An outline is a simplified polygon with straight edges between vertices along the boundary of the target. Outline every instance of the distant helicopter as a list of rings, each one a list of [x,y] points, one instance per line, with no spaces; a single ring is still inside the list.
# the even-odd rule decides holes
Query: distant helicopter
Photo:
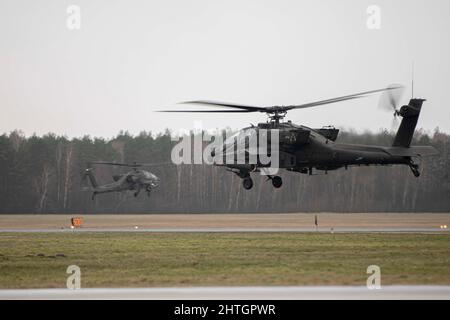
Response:
[[[416,160],[422,157],[437,154],[437,150],[431,146],[410,146],[424,99],[410,99],[409,104],[398,108],[403,86],[397,85],[392,85],[386,88],[358,93],[299,105],[261,107],[213,101],[202,100],[183,102],[183,104],[193,104],[227,108],[211,110],[162,110],[158,112],[209,113],[247,113],[258,112],[267,113],[269,120],[265,123],[260,123],[256,126],[248,127],[241,130],[233,136],[225,140],[223,145],[211,151],[211,157],[219,156],[228,159],[227,154],[236,154],[237,144],[242,142],[247,146],[248,140],[258,141],[258,151],[245,149],[246,160],[250,153],[257,156],[257,163],[238,163],[235,156],[235,162],[223,161],[217,165],[226,166],[228,170],[236,174],[243,179],[243,187],[248,190],[254,186],[250,173],[258,172],[271,164],[264,164],[260,161],[261,155],[258,133],[262,129],[268,131],[276,129],[279,135],[279,168],[299,173],[312,175],[314,169],[326,172],[351,166],[388,165],[408,165],[416,178],[420,176],[419,165]],[[383,92],[380,102],[381,107],[393,110],[395,117],[399,116],[403,118],[391,147],[336,143],[339,131],[333,127],[327,127],[316,129],[294,124],[290,121],[285,122],[281,121],[290,110],[308,108],[360,98],[379,92]],[[282,185],[282,178],[277,175],[267,175],[273,186],[279,189]]]
[[[149,196],[153,189],[159,186],[160,180],[156,175],[148,171],[139,168],[155,166],[160,164],[133,163],[133,164],[109,162],[89,162],[84,174],[90,180],[92,187],[92,200],[94,200],[96,195],[105,193],[116,192],[135,191],[133,196],[137,197],[141,190],[145,190]],[[98,185],[95,177],[92,172],[93,171],[92,164],[117,166],[126,167],[131,167],[133,170],[124,174],[114,175],[113,178],[114,182],[103,185]]]

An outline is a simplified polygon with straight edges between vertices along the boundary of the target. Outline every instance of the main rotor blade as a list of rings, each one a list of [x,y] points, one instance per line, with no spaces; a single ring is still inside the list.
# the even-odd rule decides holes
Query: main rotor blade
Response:
[[[280,106],[262,107],[253,106],[206,100],[199,100],[182,102],[181,104],[193,104],[217,107],[235,108],[232,110],[161,110],[157,112],[178,113],[238,113],[261,112],[270,113],[268,114],[283,112],[295,109],[301,109],[308,108],[350,100],[362,98],[370,94],[398,89],[403,87],[395,85],[385,88],[362,92],[344,96],[323,100],[308,103],[299,105]]]
[[[250,110],[160,110],[156,112],[175,113],[243,113],[256,112],[260,110],[254,110],[256,111]]]
[[[167,165],[172,164],[171,162],[155,163],[136,163],[132,164],[126,163],[108,162],[104,161],[92,161],[94,162],[89,162],[89,164],[109,165],[115,166],[132,167],[150,167]]]
[[[307,108],[328,104],[330,104],[343,101],[361,98],[373,93],[383,92],[386,91],[393,90],[401,88],[401,86],[393,86],[391,87],[374,90],[362,92],[344,96],[334,98],[330,99],[313,102],[300,105],[297,105],[287,106],[283,108],[284,110],[299,109]]]
[[[143,167],[155,167],[159,166],[174,165],[172,162],[163,162],[159,163],[138,163],[138,166]]]
[[[179,103],[181,104],[194,104],[198,105],[215,106],[231,108],[234,108],[247,110],[255,112],[258,111],[265,111],[265,108],[263,107],[254,106],[238,104],[225,102],[206,100],[196,100],[194,101],[189,101]]]
[[[140,166],[139,164],[135,164],[119,163],[115,162],[97,161],[92,161],[87,163],[91,164],[108,165],[118,166],[131,167],[135,167]]]

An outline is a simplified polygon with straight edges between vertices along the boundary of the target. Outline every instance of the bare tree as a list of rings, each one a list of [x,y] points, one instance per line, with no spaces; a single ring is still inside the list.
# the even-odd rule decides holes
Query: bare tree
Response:
[[[51,170],[49,165],[46,163],[43,167],[41,175],[35,179],[35,188],[38,195],[37,211],[41,213],[44,209],[45,207],[48,194],[48,189],[50,177]]]
[[[66,155],[65,172],[64,190],[63,207],[65,209],[67,209],[67,205],[69,192],[70,182],[71,170],[73,159],[73,145],[71,142],[67,147]]]

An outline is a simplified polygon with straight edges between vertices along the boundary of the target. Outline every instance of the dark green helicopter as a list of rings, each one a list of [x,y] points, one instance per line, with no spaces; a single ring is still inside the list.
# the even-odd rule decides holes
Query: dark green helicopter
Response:
[[[397,85],[392,85],[386,88],[364,92],[298,105],[261,107],[205,100],[182,102],[186,104],[193,104],[227,108],[216,110],[165,110],[161,112],[228,113],[247,113],[258,112],[267,113],[269,120],[264,123],[242,129],[232,137],[225,140],[222,146],[212,150],[211,157],[225,157],[230,153],[236,154],[237,145],[241,139],[248,139],[258,134],[261,129],[268,131],[276,129],[279,135],[278,158],[278,167],[289,171],[312,175],[314,170],[328,171],[351,166],[369,166],[408,165],[415,177],[420,177],[419,163],[420,157],[437,155],[437,150],[431,146],[410,146],[424,99],[411,99],[408,104],[398,109],[398,103],[404,87]],[[294,124],[290,121],[282,121],[288,111],[298,109],[310,108],[364,97],[377,92],[383,92],[380,101],[380,107],[391,109],[394,113],[394,119],[399,116],[403,118],[391,147],[368,145],[346,144],[336,142],[339,130],[332,127],[327,127],[316,129]],[[252,172],[259,172],[264,168],[272,165],[260,162],[260,147],[256,150],[245,149],[245,160],[250,159],[249,155],[253,153],[257,156],[257,163],[244,163],[236,161],[237,157],[233,163],[222,161],[219,165],[226,167],[243,179],[243,186],[246,190],[253,188]],[[279,189],[282,185],[282,178],[277,175],[267,175],[274,187]],[[267,151],[269,155],[271,151],[269,146]],[[248,147],[248,140],[244,142]]]
[[[139,168],[146,167],[155,166],[160,164],[153,164],[133,163],[133,164],[109,162],[89,162],[88,167],[85,171],[85,177],[89,178],[92,186],[92,200],[94,200],[96,195],[106,193],[115,192],[134,191],[134,196],[137,197],[141,190],[145,190],[149,196],[153,189],[159,186],[160,180],[156,175],[148,171]],[[126,167],[130,167],[133,169],[126,173],[113,176],[113,182],[103,185],[98,185],[95,177],[92,172],[93,171],[92,164],[117,166]]]

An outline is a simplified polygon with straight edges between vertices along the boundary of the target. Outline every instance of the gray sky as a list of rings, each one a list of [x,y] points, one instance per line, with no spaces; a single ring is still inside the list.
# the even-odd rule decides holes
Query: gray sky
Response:
[[[191,128],[198,119],[207,128],[240,127],[266,120],[265,114],[226,115],[168,114],[152,112],[158,109],[175,107],[176,102],[195,99],[212,99],[256,105],[298,104],[382,87],[392,83],[409,85],[402,102],[406,103],[410,96],[411,62],[415,61],[416,96],[427,98],[418,127],[432,131],[436,126],[450,133],[450,108],[448,104],[450,69],[450,0],[398,0],[394,1],[334,0],[313,1],[183,0],[146,1],[78,0],[64,1],[0,0],[0,133],[20,129],[28,135],[51,132],[73,136],[89,135],[111,137],[121,130],[137,133],[143,130],[161,131],[167,128]],[[367,99],[290,112],[287,118],[297,123],[318,127],[331,124],[341,127],[376,131],[383,127],[390,128],[392,114],[378,109],[376,96]],[[81,8],[81,30],[70,30],[66,27],[67,7],[73,3]],[[368,6],[373,4],[381,7],[381,30],[369,30],[366,25]]]

